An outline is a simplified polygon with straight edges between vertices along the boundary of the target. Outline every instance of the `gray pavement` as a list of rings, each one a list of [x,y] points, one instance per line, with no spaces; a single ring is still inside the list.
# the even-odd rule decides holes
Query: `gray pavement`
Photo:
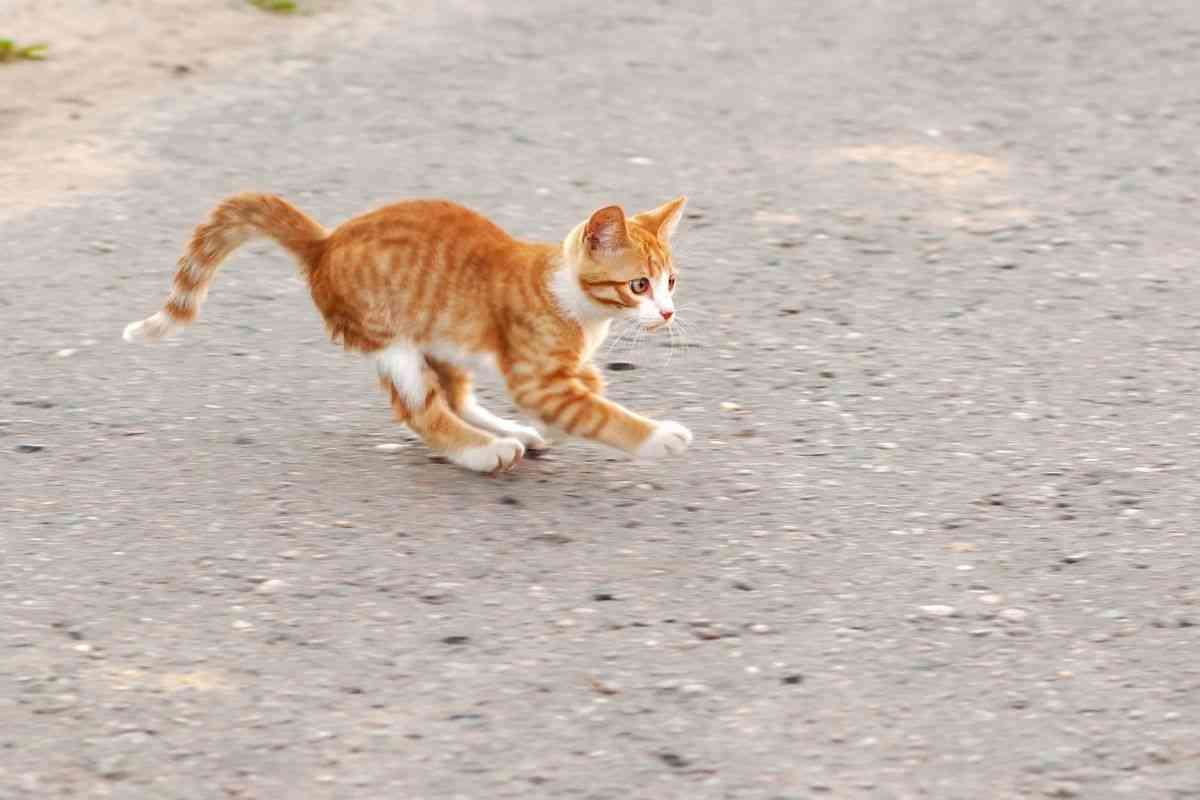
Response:
[[[1198,468],[1200,8],[1194,2],[906,0],[790,3],[520,2],[391,10],[374,3],[370,38],[300,57],[284,52],[227,81],[193,74],[187,99],[164,97],[122,145],[144,163],[129,184],[4,222],[0,320],[0,798],[821,798],[1200,797],[1200,568],[1197,549]],[[390,199],[439,194],[479,209],[519,236],[554,239],[600,204],[645,208],[684,192],[692,198],[677,249],[686,347],[659,337],[607,351],[612,396],[637,410],[688,424],[697,440],[684,459],[642,466],[578,443],[491,480],[436,462],[391,416],[367,364],[331,346],[287,258],[267,243],[249,247],[226,264],[195,327],[157,349],[123,344],[121,326],[156,309],[185,236],[219,197],[248,188],[280,192],[328,225]]]

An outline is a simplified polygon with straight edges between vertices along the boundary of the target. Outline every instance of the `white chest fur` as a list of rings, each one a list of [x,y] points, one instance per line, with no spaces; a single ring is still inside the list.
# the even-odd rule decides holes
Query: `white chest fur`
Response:
[[[440,360],[462,369],[473,373],[478,372],[488,375],[497,375],[499,371],[495,358],[489,353],[470,353],[453,344],[447,343],[438,343],[424,348],[425,354],[432,358]]]
[[[584,337],[584,345],[583,362],[589,362],[596,351],[608,335],[612,320],[605,320],[589,323],[582,326]]]

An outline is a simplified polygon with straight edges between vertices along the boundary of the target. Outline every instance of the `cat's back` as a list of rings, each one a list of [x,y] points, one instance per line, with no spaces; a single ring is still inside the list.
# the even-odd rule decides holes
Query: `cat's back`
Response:
[[[375,209],[341,224],[329,235],[319,264],[310,277],[310,291],[335,340],[341,340],[349,348],[372,351],[400,338],[415,342],[451,340],[470,351],[485,349],[490,331],[484,310],[520,305],[521,286],[540,283],[541,267],[547,260],[538,248],[517,241],[480,213],[447,200],[407,200]]]
[[[489,243],[498,246],[510,246],[515,242],[505,231],[478,212],[453,202],[441,199],[413,199],[390,204],[352,218],[336,228],[331,235],[331,245],[346,245],[355,242],[383,244],[390,240],[398,242],[440,241],[469,239],[482,244]]]

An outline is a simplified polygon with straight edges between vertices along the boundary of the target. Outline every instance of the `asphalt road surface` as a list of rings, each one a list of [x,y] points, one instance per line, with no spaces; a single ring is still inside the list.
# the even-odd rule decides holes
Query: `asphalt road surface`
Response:
[[[335,27],[304,55],[274,47],[234,76],[193,70],[115,133],[115,147],[136,165],[125,181],[5,220],[0,305],[0,798],[770,798],[1200,798],[1200,569],[1198,547],[1200,6],[1191,0],[848,0],[744,3],[564,2],[362,4],[358,39]],[[249,246],[226,264],[195,327],[158,348],[125,345],[119,332],[160,305],[182,242],[213,202],[243,188],[280,192],[328,226],[392,198],[438,195],[476,207],[519,236],[555,239],[599,205],[647,208],[685,192],[692,199],[677,241],[679,314],[689,335],[619,343],[602,356],[617,401],[689,425],[697,439],[685,458],[647,466],[577,443],[492,480],[440,463],[391,418],[368,364],[331,346],[288,259],[269,243]]]

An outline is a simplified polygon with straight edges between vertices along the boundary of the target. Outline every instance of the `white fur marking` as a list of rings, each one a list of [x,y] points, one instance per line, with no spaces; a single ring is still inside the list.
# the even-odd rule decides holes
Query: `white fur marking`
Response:
[[[471,470],[481,472],[490,472],[500,469],[507,469],[524,455],[525,447],[515,438],[498,438],[489,444],[466,449],[447,455],[452,462]]]
[[[669,275],[665,270],[651,281],[651,291],[640,300],[637,310],[638,322],[650,325],[661,324],[664,320],[662,312],[674,312],[674,304],[669,288]]]
[[[549,281],[549,288],[560,308],[569,318],[581,324],[597,322],[611,317],[611,313],[604,307],[590,300],[580,285],[578,277],[570,264],[563,264],[552,275]]]
[[[677,455],[685,451],[692,440],[693,436],[687,428],[673,421],[665,421],[659,423],[651,434],[635,453],[635,457],[641,460],[653,461],[669,455]]]
[[[614,315],[610,310],[591,300],[584,292],[574,271],[569,264],[564,264],[551,275],[549,287],[559,307],[567,317],[580,325],[584,335],[584,349],[583,358],[587,362],[607,337]]]
[[[544,449],[547,445],[536,429],[510,421],[495,415],[480,406],[475,396],[471,395],[466,399],[460,412],[461,418],[470,424],[494,434],[517,439],[528,449]]]
[[[376,364],[379,375],[391,381],[403,400],[412,407],[421,407],[425,401],[427,388],[423,373],[426,366],[424,356],[408,343],[396,343],[376,354]]]
[[[175,333],[183,326],[173,320],[162,310],[143,320],[134,322],[126,326],[123,332],[124,341],[131,342],[139,340],[147,342],[152,342]]]
[[[599,322],[583,325],[584,343],[583,361],[590,361],[595,352],[605,340],[609,332],[612,320],[610,319],[605,319]]]
[[[442,361],[469,372],[482,371],[492,374],[498,374],[499,370],[493,355],[489,353],[471,353],[452,343],[435,343],[424,350],[432,358]]]

